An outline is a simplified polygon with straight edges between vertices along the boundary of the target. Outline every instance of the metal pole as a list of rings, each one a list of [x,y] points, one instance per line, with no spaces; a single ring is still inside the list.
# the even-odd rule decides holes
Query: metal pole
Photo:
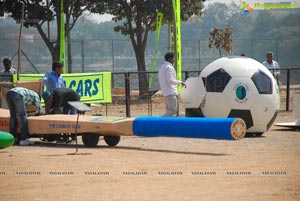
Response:
[[[175,71],[177,72],[177,70],[178,64],[177,66],[178,61],[177,58],[178,60],[177,55],[178,57],[177,46],[177,32],[176,21],[176,17],[174,11],[174,9],[172,9],[173,21],[172,20],[173,26],[173,38],[175,58],[175,62],[173,66],[175,67]],[[173,0],[172,2],[172,6],[174,7],[175,5],[173,4]]]
[[[130,111],[130,76],[129,72],[126,72],[125,75],[125,93],[126,109],[126,117],[130,117],[131,116]]]
[[[85,72],[84,67],[84,40],[81,40],[81,47],[82,61],[82,72]]]
[[[21,50],[22,34],[22,30],[24,18],[24,12],[25,4],[23,3],[22,2],[21,18],[19,33],[18,46],[18,61],[17,76],[17,80],[19,80],[19,76],[21,69]]]
[[[76,152],[75,153],[79,152],[78,151],[78,139],[77,141],[78,137],[77,131],[78,127],[79,115],[79,114],[78,112],[76,123],[75,133],[76,139]]]
[[[253,49],[253,39],[251,39],[251,52],[252,58],[254,58]]]
[[[276,59],[279,63],[278,52],[278,39],[276,39]]]
[[[290,69],[287,69],[287,80],[286,95],[286,111],[289,111],[289,104],[290,90]]]
[[[172,41],[171,36],[171,26],[169,21],[168,26],[168,44],[167,51],[170,52],[172,48],[170,47],[172,46],[171,43],[172,45],[171,39]]]
[[[199,72],[201,69],[201,61],[200,57],[201,53],[200,55],[201,47],[201,39],[199,39]]]
[[[112,39],[112,72],[116,71],[114,69],[115,66],[114,65],[114,39]]]
[[[31,65],[35,71],[36,73],[40,73],[39,72],[37,68],[31,61],[22,49],[21,47],[20,50],[21,52],[27,60]]]
[[[185,74],[185,80],[187,80],[190,76],[190,75],[189,71],[186,71]]]

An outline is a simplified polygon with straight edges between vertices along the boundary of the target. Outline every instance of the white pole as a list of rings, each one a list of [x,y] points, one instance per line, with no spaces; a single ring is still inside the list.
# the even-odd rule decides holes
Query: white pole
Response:
[[[18,48],[18,61],[17,76],[17,80],[19,80],[19,76],[21,68],[21,48],[22,34],[22,30],[24,18],[24,9],[25,5],[23,2],[22,4],[21,16],[20,27],[19,33]]]

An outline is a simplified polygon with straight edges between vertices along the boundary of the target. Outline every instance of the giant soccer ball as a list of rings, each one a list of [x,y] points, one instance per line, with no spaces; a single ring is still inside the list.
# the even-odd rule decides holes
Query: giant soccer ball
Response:
[[[279,88],[276,81],[271,73],[260,63],[253,59],[245,57],[223,57],[212,62],[203,69],[199,77],[188,78],[186,82],[187,87],[182,89],[181,96],[186,109],[186,116],[193,117],[237,117],[241,118],[245,121],[247,128],[247,134],[261,135],[270,128],[276,117],[277,111],[280,106]]]

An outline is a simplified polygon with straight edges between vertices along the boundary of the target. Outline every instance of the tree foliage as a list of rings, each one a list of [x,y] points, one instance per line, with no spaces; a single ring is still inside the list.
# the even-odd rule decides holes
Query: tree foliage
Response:
[[[2,2],[1,9],[6,13],[18,23],[20,23],[21,15],[21,8],[23,3],[25,6],[24,27],[28,28],[32,27],[36,28],[42,38],[47,46],[51,54],[53,60],[59,60],[59,45],[60,15],[60,11],[63,9],[66,15],[65,30],[65,35],[68,36],[75,23],[85,10],[86,10],[90,7],[91,3],[90,1],[74,0],[64,0],[64,8],[61,8],[61,0],[10,0]],[[53,37],[52,34],[54,33],[49,30],[50,26],[45,26],[46,23],[50,23],[52,21],[56,21],[56,26],[57,30]],[[0,9],[0,16],[2,13]]]
[[[3,17],[5,12],[5,9],[4,2],[1,1],[0,4],[0,17]]]
[[[220,58],[221,56],[221,49],[223,49],[228,53],[232,52],[233,51],[232,38],[232,29],[228,24],[224,29],[216,28],[212,29],[214,30],[210,32],[211,37],[209,39],[209,48],[213,48],[214,47],[218,49],[219,50]]]
[[[95,4],[91,11],[95,13],[108,13],[116,16],[112,19],[116,22],[122,22],[122,24],[115,26],[114,30],[122,34],[130,37],[134,49],[144,50],[146,46],[147,39],[149,31],[155,31],[156,15],[158,11],[164,14],[163,22],[167,23],[171,22],[173,18],[172,13],[172,0],[133,0],[129,1],[119,0],[106,0]],[[190,17],[194,15],[200,15],[203,7],[202,1],[196,0],[181,0],[182,12],[181,18],[184,22]]]
[[[219,57],[219,52],[214,53],[208,46],[209,30],[213,30],[214,27],[223,28],[228,24],[233,28],[233,41],[234,51],[230,54],[235,55],[239,55],[243,52],[248,56],[260,61],[265,61],[265,51],[274,51],[277,60],[282,66],[289,67],[299,66],[300,28],[300,13],[289,13],[291,14],[250,13],[246,15],[241,15],[240,10],[240,6],[236,5],[221,4],[217,3],[210,4],[204,9],[200,20],[198,16],[192,18],[187,22],[183,22],[181,27],[183,44],[182,47],[183,65],[183,69],[198,69],[198,65],[204,66],[213,59]],[[136,62],[131,59],[134,55],[134,51],[130,42],[125,41],[127,37],[122,35],[118,32],[114,34],[114,27],[123,22],[114,23],[113,21],[109,21],[96,24],[90,21],[88,17],[84,16],[79,19],[71,32],[73,41],[72,46],[72,51],[74,63],[73,68],[80,73],[81,69],[81,47],[77,40],[84,40],[83,48],[85,56],[83,65],[87,71],[92,70],[111,70],[113,64],[110,64],[111,58],[115,57],[114,62],[115,70],[128,68],[131,70],[136,67]],[[11,18],[5,17],[0,18],[0,37],[1,35],[0,55],[13,57],[16,51],[17,43],[15,39],[19,29],[18,25],[13,23]],[[34,43],[23,42],[24,51],[29,57],[34,65],[39,66],[42,73],[49,68],[49,51],[38,38],[34,38]],[[163,59],[163,53],[168,49],[167,39],[168,31],[167,26],[162,26],[159,48],[159,59]],[[152,64],[152,59],[151,55],[154,51],[155,45],[155,33],[149,33],[146,51],[146,63]],[[39,34],[35,28],[23,30],[23,34]],[[55,23],[50,23],[52,36],[55,36],[57,30]],[[113,45],[113,54],[110,46],[112,38],[116,39]],[[220,21],[225,11],[228,18]],[[22,69],[30,70],[30,64]],[[99,67],[99,62],[108,63]],[[102,43],[94,42],[101,38]],[[107,56],[107,62],[102,58]],[[121,59],[124,57],[130,57],[130,59]],[[266,31],[264,27],[269,27]],[[96,39],[94,40],[85,40],[86,39]],[[200,63],[197,58],[201,59]],[[273,24],[270,28],[269,24]]]
[[[105,0],[94,4],[91,11],[95,13],[103,13],[103,12],[111,14],[115,16],[113,19],[116,22],[121,22],[121,24],[116,25],[114,28],[115,31],[129,37],[131,41],[135,53],[137,65],[137,70],[141,72],[146,71],[145,56],[145,51],[149,32],[154,31],[155,29],[157,12],[161,12],[164,14],[163,23],[167,23],[172,22],[173,17],[172,13],[172,9],[173,9],[171,0],[133,0],[129,1],[123,0]],[[190,17],[196,15],[201,15],[204,0],[181,0],[181,18],[184,22]],[[139,82],[140,92],[147,90],[148,85],[147,80],[146,74],[139,73]]]

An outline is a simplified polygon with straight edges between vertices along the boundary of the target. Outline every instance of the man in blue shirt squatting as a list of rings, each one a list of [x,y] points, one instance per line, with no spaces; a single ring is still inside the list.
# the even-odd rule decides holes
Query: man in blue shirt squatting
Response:
[[[49,114],[49,108],[50,106],[46,100],[45,97],[48,97],[54,89],[59,88],[65,88],[65,84],[62,75],[61,75],[63,71],[63,65],[61,62],[57,61],[56,61],[52,63],[52,71],[50,72],[48,72],[44,75],[43,80],[44,85],[46,85],[46,90],[42,95],[42,96],[45,101],[45,113],[48,114]]]
[[[63,73],[63,63],[62,63],[58,61],[54,61],[52,64],[52,72],[48,72],[44,75],[43,80],[44,85],[46,85],[46,90],[43,94],[42,96],[45,101],[45,110],[46,114],[50,114],[49,109],[50,105],[49,104],[46,97],[49,97],[55,89],[60,88],[66,88],[65,83],[61,74]],[[65,110],[64,114],[76,114],[76,110],[73,108],[71,108],[70,113],[66,111]]]
[[[59,61],[54,61],[52,64],[52,72],[48,72],[44,75],[43,80],[44,85],[46,85],[46,90],[42,95],[43,98],[45,102],[45,112],[46,114],[50,114],[50,110],[51,104],[48,97],[50,97],[54,90],[60,88],[66,88],[64,80],[61,74],[63,73],[63,68],[64,64]],[[77,112],[75,108],[71,107],[70,111],[67,110],[63,110],[63,114],[76,114],[76,112]],[[68,137],[65,133],[63,136],[63,141],[68,141]],[[72,138],[74,139],[73,135]]]

